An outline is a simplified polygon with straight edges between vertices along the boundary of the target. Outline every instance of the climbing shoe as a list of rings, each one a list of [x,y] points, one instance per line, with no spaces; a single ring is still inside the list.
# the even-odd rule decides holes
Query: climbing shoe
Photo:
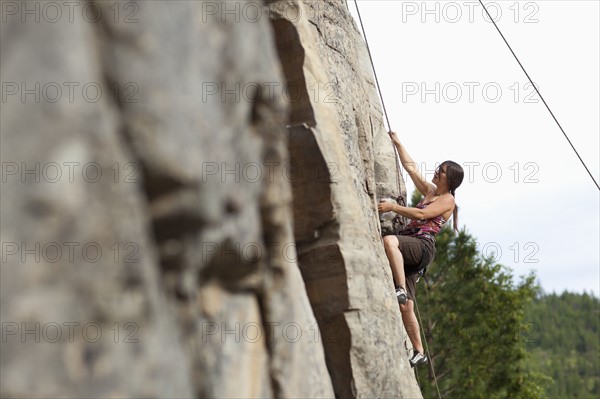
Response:
[[[402,287],[397,287],[396,290],[396,294],[398,301],[400,304],[404,304],[406,303],[408,299],[407,295],[405,291]]]
[[[423,354],[415,351],[415,352],[412,358],[410,359],[409,360],[411,367],[420,366],[418,365],[426,364],[428,361],[427,356]]]

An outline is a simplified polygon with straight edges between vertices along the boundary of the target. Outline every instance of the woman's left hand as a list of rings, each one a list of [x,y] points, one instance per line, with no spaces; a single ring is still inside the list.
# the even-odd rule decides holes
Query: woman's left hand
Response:
[[[382,213],[385,212],[392,211],[393,209],[393,204],[389,202],[381,202],[379,203],[378,204],[378,211]]]

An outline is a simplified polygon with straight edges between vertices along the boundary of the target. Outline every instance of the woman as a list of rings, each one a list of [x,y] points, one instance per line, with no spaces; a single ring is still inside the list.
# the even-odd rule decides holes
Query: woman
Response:
[[[464,171],[460,165],[451,161],[445,161],[436,170],[431,183],[426,181],[419,172],[416,164],[408,154],[394,132],[389,132],[391,139],[398,150],[401,162],[404,168],[408,173],[417,189],[424,197],[415,208],[401,206],[390,203],[382,202],[378,203],[378,212],[392,211],[412,219],[408,226],[397,235],[389,235],[384,237],[384,247],[391,267],[403,321],[414,350],[414,355],[410,360],[411,367],[427,363],[427,358],[424,353],[413,303],[415,297],[418,272],[433,260],[435,253],[435,236],[452,215],[455,231],[458,225],[457,216],[458,209],[455,204],[455,190],[461,185],[464,175]]]

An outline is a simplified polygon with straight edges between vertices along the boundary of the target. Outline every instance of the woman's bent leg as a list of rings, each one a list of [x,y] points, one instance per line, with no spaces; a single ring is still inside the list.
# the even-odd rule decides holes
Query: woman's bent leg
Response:
[[[385,251],[389,261],[395,283],[405,288],[406,286],[404,267],[404,262],[402,254],[399,248],[399,242],[397,237],[393,235],[388,235],[383,238]]]
[[[415,351],[422,353],[424,352],[420,335],[420,330],[417,318],[414,312],[414,302],[410,295],[415,295],[414,279],[414,275],[410,275],[411,283],[411,287],[407,286],[406,276],[404,268],[405,260],[404,256],[400,250],[400,242],[397,236],[392,235],[384,236],[384,247],[391,267],[395,282],[409,291],[409,299],[405,304],[399,304],[404,326]],[[408,238],[403,243],[403,251],[406,251],[407,261],[409,265],[417,265],[421,263],[422,249],[421,244],[418,239]]]

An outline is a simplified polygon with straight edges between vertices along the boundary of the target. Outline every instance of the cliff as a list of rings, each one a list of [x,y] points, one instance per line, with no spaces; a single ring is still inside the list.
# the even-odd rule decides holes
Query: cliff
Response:
[[[1,29],[2,109],[2,263],[0,285],[2,333],[1,394],[5,397],[421,397],[407,358],[407,343],[382,242],[376,203],[379,198],[398,195],[393,149],[385,129],[365,44],[343,0],[319,1],[291,0],[274,2],[216,1],[84,2],[58,16],[38,3],[40,19],[32,18],[24,2],[13,2],[4,12]]]

